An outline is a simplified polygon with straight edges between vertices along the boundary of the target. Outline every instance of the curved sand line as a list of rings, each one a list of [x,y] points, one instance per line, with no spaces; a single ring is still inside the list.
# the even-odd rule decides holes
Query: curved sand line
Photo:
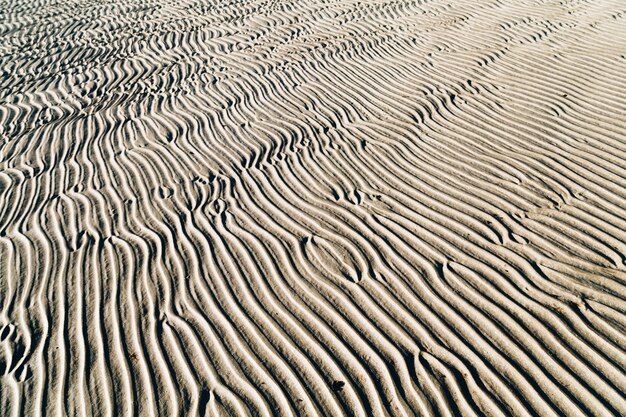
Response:
[[[337,416],[626,416],[626,8],[621,1],[270,1],[126,1],[82,4],[17,1],[0,6],[0,416],[68,415]]]

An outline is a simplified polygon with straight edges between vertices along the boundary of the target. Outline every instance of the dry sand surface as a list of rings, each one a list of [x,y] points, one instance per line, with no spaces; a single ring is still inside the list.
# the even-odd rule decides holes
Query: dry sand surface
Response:
[[[0,416],[330,416],[334,417],[491,416],[626,416],[626,2],[619,0],[224,1],[220,0],[92,1],[4,0],[0,2]]]

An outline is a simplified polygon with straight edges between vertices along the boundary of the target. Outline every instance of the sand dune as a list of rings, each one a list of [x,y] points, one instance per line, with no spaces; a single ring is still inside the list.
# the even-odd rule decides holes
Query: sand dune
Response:
[[[420,416],[626,416],[626,4],[621,0],[295,1],[168,1],[59,2],[18,0],[0,3],[0,416],[8,416]]]

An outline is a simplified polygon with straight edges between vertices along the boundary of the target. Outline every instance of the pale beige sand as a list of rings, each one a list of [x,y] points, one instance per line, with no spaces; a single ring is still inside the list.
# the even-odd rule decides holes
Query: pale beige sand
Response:
[[[626,3],[622,0],[244,1],[1,1],[0,5],[0,416],[390,416],[626,416]]]

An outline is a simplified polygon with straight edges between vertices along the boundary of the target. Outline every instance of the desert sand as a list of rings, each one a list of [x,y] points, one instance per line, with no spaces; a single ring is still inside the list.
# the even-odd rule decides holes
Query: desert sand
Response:
[[[330,416],[334,417],[491,416],[624,416],[626,409],[626,3],[622,0],[223,1],[219,0],[11,1],[0,2],[0,416]]]

